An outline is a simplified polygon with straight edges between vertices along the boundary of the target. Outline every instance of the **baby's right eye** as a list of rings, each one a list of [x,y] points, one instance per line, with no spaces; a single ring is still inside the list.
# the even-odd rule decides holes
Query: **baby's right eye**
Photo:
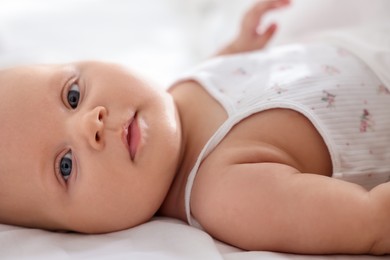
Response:
[[[72,153],[73,152],[69,151],[61,158],[59,165],[59,172],[64,180],[65,180],[65,183],[68,180],[72,172]]]
[[[80,88],[77,83],[73,83],[67,94],[67,101],[71,107],[72,109],[76,109],[78,105],[80,96]]]

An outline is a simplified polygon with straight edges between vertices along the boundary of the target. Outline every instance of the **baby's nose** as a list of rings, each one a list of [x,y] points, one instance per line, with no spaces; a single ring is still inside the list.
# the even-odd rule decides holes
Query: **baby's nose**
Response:
[[[81,130],[83,131],[88,143],[96,150],[101,150],[104,146],[104,134],[105,122],[107,114],[107,109],[102,106],[98,106],[85,113],[82,124],[83,129]]]

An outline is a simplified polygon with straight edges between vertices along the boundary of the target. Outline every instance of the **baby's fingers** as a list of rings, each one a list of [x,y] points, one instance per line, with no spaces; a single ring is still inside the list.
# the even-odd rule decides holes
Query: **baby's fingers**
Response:
[[[255,34],[259,25],[262,16],[267,12],[273,9],[283,7],[289,4],[291,2],[288,0],[268,0],[264,1],[261,1],[257,2],[254,6],[247,11],[242,22],[242,29],[241,29],[243,34]]]
[[[236,38],[226,47],[219,52],[219,54],[229,54],[245,52],[254,50],[261,49],[267,44],[274,34],[277,28],[276,24],[272,24],[266,28],[264,32],[260,32],[259,29],[260,21],[263,14],[270,10],[288,5],[291,2],[288,0],[269,0],[265,1],[260,1],[255,4],[252,8],[247,11],[241,23],[240,31]]]
[[[258,16],[260,16],[268,11],[281,7],[283,7],[289,4],[290,2],[290,0],[264,0],[256,3],[249,11],[250,12],[252,12]]]
[[[275,24],[271,24],[265,31],[264,33],[260,34],[257,36],[256,49],[260,49],[264,47],[270,40],[274,34],[277,28],[277,25]]]

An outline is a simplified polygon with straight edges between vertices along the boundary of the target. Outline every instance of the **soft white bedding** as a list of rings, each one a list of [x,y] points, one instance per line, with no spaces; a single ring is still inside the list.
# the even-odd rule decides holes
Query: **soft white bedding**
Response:
[[[166,87],[177,74],[210,55],[235,33],[241,13],[254,0],[145,0],[141,1],[133,0],[124,1],[116,0],[0,0],[0,67],[31,63],[64,62],[83,59],[100,59],[121,63],[130,67],[162,87]],[[375,259],[381,257],[365,256],[305,256],[266,252],[245,252],[212,239],[208,234],[191,227],[180,221],[166,218],[155,218],[150,222],[129,230],[103,235],[85,235],[69,233],[56,233],[33,229],[28,229],[0,224],[0,259],[28,258],[47,259],[87,258],[98,259],[237,259]],[[290,10],[279,11],[268,17],[265,21],[276,20],[280,22],[280,32],[271,44],[276,44],[321,29],[378,22],[390,19],[390,0],[295,0]]]
[[[244,252],[214,240],[207,234],[180,221],[166,218],[156,218],[147,223],[129,230],[101,235],[86,235],[70,233],[57,233],[40,230],[0,225],[0,259],[18,259],[22,258],[35,259],[89,259],[135,259],[139,260],[148,259],[220,259],[235,260],[267,259],[312,259],[316,260],[327,259],[380,259],[379,257],[367,256],[306,256],[267,252]]]

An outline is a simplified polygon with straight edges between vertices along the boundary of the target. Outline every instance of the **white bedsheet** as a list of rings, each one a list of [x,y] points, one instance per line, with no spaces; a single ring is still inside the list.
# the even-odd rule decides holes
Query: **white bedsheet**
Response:
[[[19,64],[63,62],[86,59],[98,59],[121,63],[132,68],[147,78],[164,88],[176,75],[214,52],[236,32],[241,14],[254,0],[125,0],[0,0],[0,68]],[[365,256],[305,256],[266,252],[245,252],[212,239],[208,234],[191,227],[180,221],[166,218],[155,218],[150,222],[129,230],[101,235],[85,235],[69,233],[57,233],[40,230],[22,228],[0,224],[0,259],[81,259],[226,259],[231,260],[274,259],[382,259],[381,257]],[[280,22],[280,31],[271,44],[278,44],[295,37],[318,30],[388,20],[390,12],[390,0],[294,0],[290,10],[279,11],[265,19],[266,23],[273,19]]]
[[[342,260],[353,259],[383,259],[387,257],[359,256],[306,256],[267,252],[245,252],[213,240],[207,233],[191,227],[180,221],[167,218],[156,218],[147,223],[129,230],[100,235],[86,235],[71,233],[57,233],[34,229],[29,229],[4,225],[0,225],[0,259],[70,259],[135,259],[139,260],[158,259],[212,259],[241,260],[264,259],[312,259],[316,260],[327,259],[338,259]]]

